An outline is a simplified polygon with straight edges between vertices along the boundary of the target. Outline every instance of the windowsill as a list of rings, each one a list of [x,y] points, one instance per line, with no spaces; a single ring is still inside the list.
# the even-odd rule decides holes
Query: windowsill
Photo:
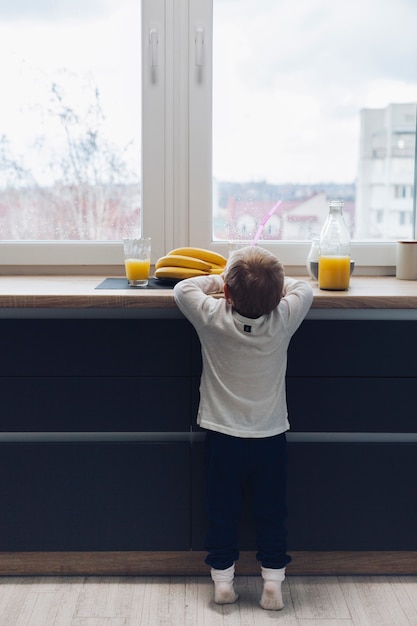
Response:
[[[131,290],[125,289],[118,290],[96,289],[103,279],[101,275],[63,276],[4,276],[0,277],[0,309],[108,309],[177,309],[173,299],[172,290],[168,289]],[[313,309],[417,309],[417,281],[403,281],[390,276],[374,277],[352,276],[350,289],[346,291],[322,291],[311,281],[314,291]]]

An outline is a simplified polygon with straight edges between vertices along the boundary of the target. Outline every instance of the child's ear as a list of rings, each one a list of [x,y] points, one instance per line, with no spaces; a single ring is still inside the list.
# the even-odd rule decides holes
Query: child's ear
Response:
[[[232,299],[230,295],[230,291],[228,286],[227,283],[224,283],[224,294],[226,301],[230,304],[232,304]]]

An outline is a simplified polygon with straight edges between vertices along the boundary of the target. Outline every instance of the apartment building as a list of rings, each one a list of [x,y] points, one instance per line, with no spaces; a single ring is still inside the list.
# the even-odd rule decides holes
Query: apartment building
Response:
[[[360,113],[360,137],[355,218],[355,237],[359,239],[410,238],[413,209],[413,188],[415,173],[416,103],[392,103],[385,108],[371,109],[363,109]]]

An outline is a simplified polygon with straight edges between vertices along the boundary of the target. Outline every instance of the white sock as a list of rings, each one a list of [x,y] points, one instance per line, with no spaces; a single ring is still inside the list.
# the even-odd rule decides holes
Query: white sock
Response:
[[[266,568],[262,567],[261,570],[262,577],[264,582],[262,596],[260,602],[261,607],[267,610],[281,610],[284,606],[282,596],[281,585],[285,578],[285,568],[278,569]]]
[[[239,595],[235,592],[233,584],[235,569],[234,563],[232,566],[224,570],[211,569],[211,576],[214,583],[214,600],[216,604],[231,604],[237,601]]]

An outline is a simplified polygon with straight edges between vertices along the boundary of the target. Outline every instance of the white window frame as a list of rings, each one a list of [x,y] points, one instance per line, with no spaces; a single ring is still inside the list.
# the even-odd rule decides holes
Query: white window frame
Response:
[[[228,256],[228,243],[211,241],[212,157],[212,0],[140,0],[142,9],[142,190],[143,233],[152,238],[152,262],[172,248],[185,245],[199,246],[216,250]],[[19,242],[0,242],[0,272],[6,273],[9,266],[16,266],[24,271],[25,267],[49,266],[51,272],[59,273],[66,266],[98,267],[123,265],[122,242],[23,241]],[[368,274],[394,274],[395,268],[396,242],[353,242],[352,253],[357,268]],[[298,273],[305,273],[305,262],[310,246],[309,242],[280,241],[263,243],[281,259],[285,266]],[[149,32],[155,28],[158,36],[157,53],[157,67],[152,69],[150,63]],[[196,67],[196,29],[204,29],[203,67]]]
[[[141,2],[142,54],[142,227],[144,235],[152,237],[152,261],[156,260],[171,243],[174,219],[172,210],[173,170],[174,159],[172,141],[174,124],[172,112],[175,96],[173,92],[174,58],[173,52],[174,38],[174,4],[168,0],[137,0]],[[123,245],[121,241],[0,241],[0,273],[34,273],[39,267],[51,274],[81,268],[83,274],[87,268],[114,267],[123,267]],[[157,68],[151,69],[150,62],[149,35],[151,28],[155,28],[158,36],[157,51]]]
[[[211,164],[212,154],[211,142],[212,124],[212,101],[211,96],[212,74],[211,52],[213,23],[212,0],[191,0],[190,5],[190,50],[193,43],[192,38],[193,30],[197,25],[202,24],[206,34],[205,44],[207,48],[206,61],[202,83],[198,84],[192,78],[192,55],[190,55],[190,113],[189,117],[190,157],[190,191],[189,195],[190,201],[189,211],[190,217],[190,239],[194,245],[214,249],[228,256],[228,244],[211,240],[212,226],[211,222],[212,176]],[[355,270],[368,274],[394,274],[396,261],[396,242],[366,242],[354,241],[352,245],[352,256],[355,260]],[[310,242],[277,241],[261,243],[276,254],[286,267],[300,273],[305,272],[305,263],[311,244]],[[413,236],[417,238],[417,231]]]

